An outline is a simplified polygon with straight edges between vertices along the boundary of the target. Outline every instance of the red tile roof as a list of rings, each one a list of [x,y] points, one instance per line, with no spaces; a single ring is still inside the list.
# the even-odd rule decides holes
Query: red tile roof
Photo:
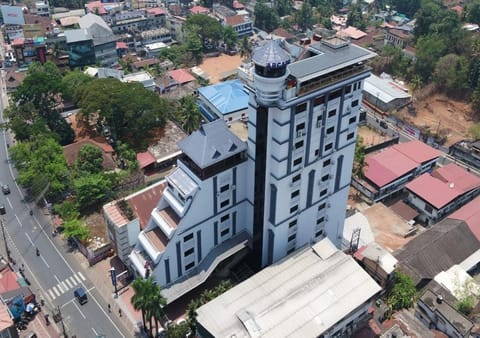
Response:
[[[229,26],[234,26],[239,25],[244,23],[245,21],[244,17],[241,15],[236,15],[234,16],[226,17],[226,24]]]
[[[130,206],[139,219],[141,229],[145,228],[151,216],[152,211],[157,205],[161,198],[166,187],[166,183],[167,182],[163,181],[143,190],[132,196],[128,198],[128,201]]]
[[[126,43],[124,42],[118,41],[120,42],[116,42],[116,49],[128,49],[128,47]]]
[[[153,8],[146,9],[148,14],[156,16],[157,15],[167,14],[167,11],[165,9],[157,7]]]
[[[22,46],[24,43],[25,39],[23,38],[15,38],[12,43],[11,45],[14,46]]]
[[[365,172],[365,177],[379,187],[381,187],[403,176],[423,163],[430,161],[440,156],[440,152],[418,140],[414,140],[409,142],[398,144],[388,148],[374,155],[367,156],[366,160],[367,166]]]
[[[415,179],[406,185],[406,188],[410,191],[438,209],[440,209],[457,198],[470,191],[473,189],[480,187],[480,179],[472,174],[454,164],[449,164],[432,174],[426,173]]]
[[[64,146],[64,155],[67,162],[70,166],[74,164],[75,160],[76,160],[81,149],[86,145],[91,145],[95,147],[100,148],[102,151],[103,162],[102,163],[104,169],[110,170],[115,169],[116,165],[112,157],[113,149],[109,144],[104,143],[100,143],[90,139],[86,139]]]
[[[480,242],[480,196],[479,196],[458,210],[451,214],[448,218],[451,219],[455,219],[464,221],[469,227],[471,231]]]
[[[233,8],[236,9],[244,9],[244,5],[238,1],[236,0],[234,1],[233,2]]]
[[[156,160],[154,156],[148,151],[141,153],[137,153],[136,157],[141,169],[142,169],[155,162]]]
[[[209,9],[201,6],[195,6],[191,8],[190,7],[189,11],[194,14],[207,14],[209,13]]]
[[[175,69],[177,70],[172,70],[167,73],[173,80],[180,84],[183,84],[194,81],[195,79],[189,72],[184,69]]]
[[[5,269],[1,272],[0,279],[0,293],[16,290],[20,288],[20,286],[17,281],[17,276],[14,272],[9,269]]]
[[[94,1],[89,3],[88,3],[85,5],[89,11],[91,13],[100,15],[107,14],[107,12],[104,7],[103,3],[100,1]],[[98,14],[96,10],[96,9],[98,9]]]

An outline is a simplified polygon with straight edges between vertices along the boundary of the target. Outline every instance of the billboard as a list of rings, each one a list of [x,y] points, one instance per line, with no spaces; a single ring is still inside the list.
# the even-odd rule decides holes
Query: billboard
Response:
[[[1,10],[3,18],[4,23],[8,25],[8,24],[17,25],[21,25],[25,24],[24,17],[22,9],[22,7],[15,6],[1,5]]]
[[[25,38],[29,38],[44,37],[45,35],[45,30],[42,25],[36,24],[27,24],[23,25],[23,33]]]

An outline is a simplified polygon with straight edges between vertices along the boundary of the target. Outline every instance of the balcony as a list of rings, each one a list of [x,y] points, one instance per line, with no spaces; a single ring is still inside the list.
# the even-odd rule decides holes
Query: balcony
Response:
[[[145,268],[147,260],[148,261],[150,261],[145,252],[143,251],[137,250],[133,250],[128,256],[128,257],[138,273],[143,277],[145,277],[146,273],[146,268]]]
[[[177,227],[180,219],[173,209],[170,207],[160,210],[154,209],[151,214],[156,223],[161,229],[168,238],[169,239],[171,238],[174,231]]]
[[[159,262],[161,255],[165,250],[168,243],[168,239],[159,227],[155,227],[154,229],[147,231],[143,231],[139,234],[138,238],[142,246],[146,252],[155,264]]]

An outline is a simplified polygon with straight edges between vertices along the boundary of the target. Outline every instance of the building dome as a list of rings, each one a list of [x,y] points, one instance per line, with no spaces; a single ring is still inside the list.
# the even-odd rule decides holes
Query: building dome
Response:
[[[256,49],[253,54],[252,59],[256,65],[268,68],[280,68],[285,66],[290,63],[290,58],[288,54],[280,47],[277,41],[271,40],[263,46]]]

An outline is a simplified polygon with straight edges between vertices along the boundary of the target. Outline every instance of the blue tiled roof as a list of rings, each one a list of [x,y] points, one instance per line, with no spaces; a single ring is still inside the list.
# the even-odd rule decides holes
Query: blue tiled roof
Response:
[[[239,80],[232,80],[209,86],[200,88],[199,93],[217,109],[220,113],[224,115],[248,108],[249,95],[244,89],[242,82]]]

